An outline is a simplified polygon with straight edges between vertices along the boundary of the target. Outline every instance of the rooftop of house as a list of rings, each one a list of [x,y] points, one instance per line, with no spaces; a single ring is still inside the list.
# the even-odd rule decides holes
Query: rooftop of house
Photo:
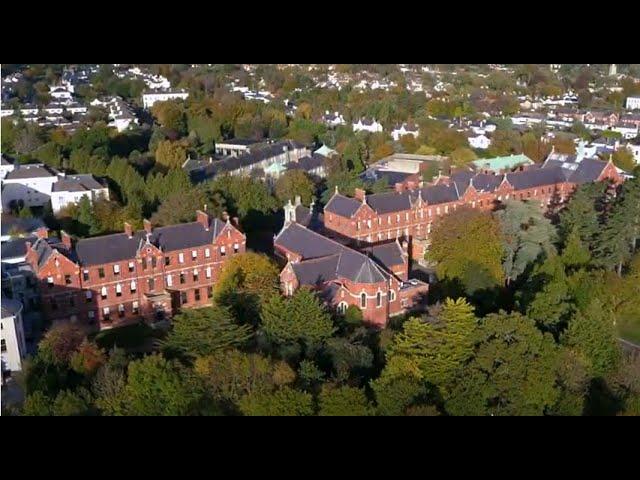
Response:
[[[24,218],[16,217],[12,215],[3,214],[0,222],[1,232],[1,236],[10,235],[14,231],[18,232],[29,233],[34,232],[38,229],[45,226],[44,222],[39,218]]]
[[[80,175],[67,175],[60,178],[57,182],[53,184],[53,192],[79,192],[107,188],[98,181],[90,174],[82,174]]]
[[[3,295],[1,302],[1,316],[3,319],[14,316],[21,311],[22,307],[22,303],[16,300],[7,298]]]
[[[20,166],[11,172],[9,172],[5,178],[7,180],[11,180],[35,178],[48,178],[57,176],[57,171],[46,165],[42,164],[26,164]]]
[[[534,163],[530,158],[522,154],[514,155],[483,159],[479,159],[471,162],[476,169],[489,170],[493,171],[497,173],[503,170],[509,170],[521,165],[530,165]]]

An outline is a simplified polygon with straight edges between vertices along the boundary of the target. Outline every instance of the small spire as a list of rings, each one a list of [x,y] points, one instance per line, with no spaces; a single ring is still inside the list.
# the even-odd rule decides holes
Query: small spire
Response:
[[[145,236],[146,236],[146,244],[151,244],[150,240],[151,234],[151,232],[147,232]]]
[[[337,186],[336,184],[335,189],[335,194],[339,194],[338,184]]]

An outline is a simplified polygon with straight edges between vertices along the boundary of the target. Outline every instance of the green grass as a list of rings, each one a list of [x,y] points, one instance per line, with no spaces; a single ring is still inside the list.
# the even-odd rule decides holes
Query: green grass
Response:
[[[617,326],[618,333],[620,337],[633,343],[640,344],[640,318],[636,317],[634,318],[630,317],[626,317],[619,320]]]
[[[95,342],[102,348],[108,350],[115,346],[127,349],[135,349],[144,347],[155,334],[154,330],[145,323],[134,324],[102,331],[96,334],[94,338]]]

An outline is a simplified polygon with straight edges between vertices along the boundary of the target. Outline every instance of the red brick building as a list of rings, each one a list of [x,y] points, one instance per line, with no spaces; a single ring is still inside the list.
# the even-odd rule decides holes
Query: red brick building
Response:
[[[196,222],[153,228],[149,221],[144,221],[144,230],[135,232],[127,223],[123,233],[84,239],[75,242],[63,232],[62,241],[40,238],[32,245],[27,243],[27,259],[39,280],[43,312],[48,320],[69,320],[82,322],[101,329],[132,322],[140,318],[150,321],[168,318],[180,308],[204,306],[210,302],[212,288],[225,261],[233,255],[245,252],[247,238],[233,223],[210,218],[207,213],[198,210]]]
[[[431,184],[410,190],[400,184],[394,192],[366,195],[363,190],[356,190],[355,198],[346,197],[336,192],[324,208],[324,227],[333,235],[354,240],[355,245],[371,244],[398,239],[403,239],[410,242],[410,258],[421,260],[429,243],[429,237],[434,224],[437,220],[463,206],[487,210],[493,209],[497,203],[511,199],[537,201],[544,206],[554,203],[561,204],[569,197],[577,185],[588,182],[609,180],[619,184],[623,179],[613,164],[595,159],[583,159],[579,162],[548,160],[542,165],[507,173],[498,174],[478,173],[467,171],[454,173],[449,177],[439,177]]]
[[[290,295],[301,286],[305,285],[316,289],[329,305],[342,314],[351,304],[362,310],[364,322],[383,328],[391,317],[419,307],[427,300],[428,284],[417,280],[409,280],[409,261],[406,244],[402,245],[397,241],[370,247],[361,252],[350,248],[309,229],[288,216],[288,221],[275,239],[274,244],[276,253],[287,262],[280,275],[282,289],[286,295]]]

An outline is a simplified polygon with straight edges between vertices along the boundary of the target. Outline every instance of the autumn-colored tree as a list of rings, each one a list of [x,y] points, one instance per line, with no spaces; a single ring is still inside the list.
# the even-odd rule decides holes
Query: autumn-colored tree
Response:
[[[419,146],[415,136],[410,134],[401,137],[399,141],[405,153],[411,154],[415,153]]]
[[[157,102],[154,104],[151,110],[153,114],[158,120],[158,121],[165,129],[173,131],[180,135],[186,134],[186,121],[184,108],[181,102],[174,100],[169,101]]]
[[[457,209],[455,215],[448,215],[437,222],[431,236],[431,246],[425,257],[429,260],[436,263],[436,272],[440,278],[459,281],[470,294],[479,289],[491,287],[502,284],[504,276],[502,267],[503,249],[499,223],[487,213],[468,208]]]
[[[85,339],[80,345],[77,350],[70,359],[70,365],[73,370],[84,375],[91,375],[97,371],[106,361],[106,356],[103,350],[98,347],[95,343],[90,342]]]
[[[377,160],[392,155],[394,152],[393,146],[390,145],[386,143],[379,145],[374,151],[372,156],[373,160]]]
[[[308,175],[304,171],[295,169],[285,172],[277,181],[275,187],[275,192],[277,197],[281,202],[285,203],[290,200],[293,201],[296,196],[300,196],[303,204],[310,205],[315,192],[315,185]]]
[[[156,162],[161,165],[169,169],[176,168],[180,168],[187,158],[186,151],[184,147],[177,142],[173,142],[169,140],[164,140],[159,142],[155,154]]]
[[[44,336],[39,345],[39,356],[50,363],[58,365],[68,365],[74,355],[86,337],[86,333],[83,329],[76,325],[71,323],[57,323],[52,326]]]
[[[619,168],[623,169],[627,172],[632,172],[637,165],[632,151],[628,148],[620,148],[613,153],[612,158],[613,163]]]
[[[288,387],[284,387],[272,393],[259,393],[246,395],[240,400],[239,405],[241,412],[246,416],[308,416],[313,415],[314,411],[313,406],[313,398],[309,393],[303,392]]]
[[[452,164],[458,167],[463,167],[473,160],[477,159],[476,154],[471,149],[464,147],[459,147],[454,150],[450,155],[450,157]]]
[[[373,414],[373,409],[363,390],[358,388],[347,386],[338,386],[324,385],[319,396],[319,416],[369,416]]]

